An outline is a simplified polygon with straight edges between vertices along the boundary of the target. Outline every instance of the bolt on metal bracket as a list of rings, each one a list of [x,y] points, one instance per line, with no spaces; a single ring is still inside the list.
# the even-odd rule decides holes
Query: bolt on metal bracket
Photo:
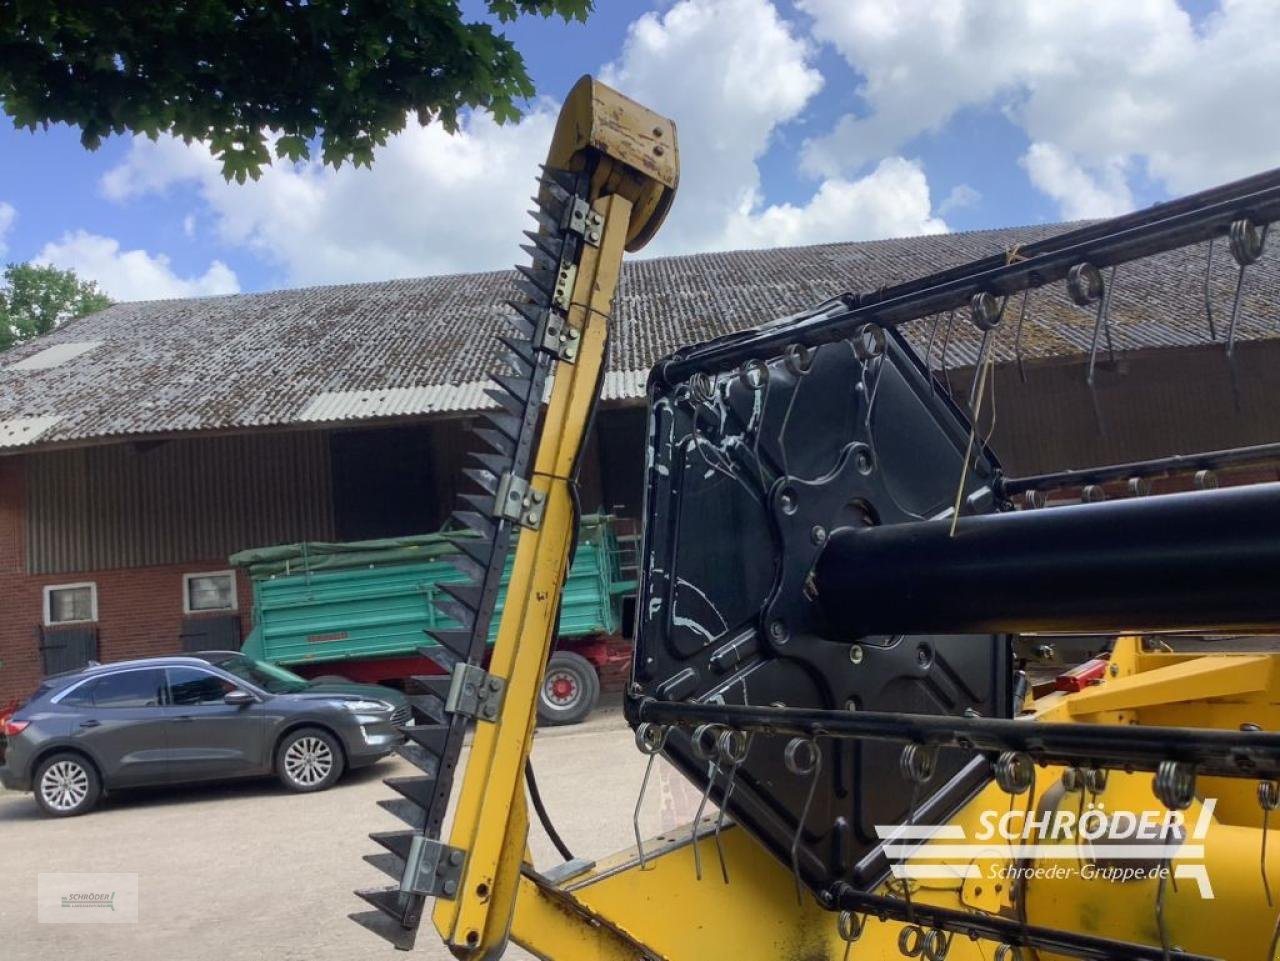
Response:
[[[572,363],[577,357],[581,336],[580,332],[565,320],[561,319],[555,312],[548,311],[541,336],[537,343],[540,348],[560,360]]]
[[[452,714],[458,714],[479,720],[496,721],[501,709],[505,690],[505,679],[491,675],[481,667],[462,662],[456,665],[452,673],[450,688],[445,703],[445,712]]]
[[[465,863],[465,851],[421,835],[415,835],[412,839],[400,885],[401,892],[427,896],[454,899],[458,891],[463,867]]]
[[[503,474],[499,481],[495,496],[495,504],[494,513],[497,518],[509,520],[531,530],[536,530],[540,527],[545,507],[546,493],[532,487],[527,480],[509,472]]]
[[[561,262],[558,270],[552,297],[552,305],[565,313],[569,312],[577,273],[577,265],[567,260]]]
[[[582,198],[574,198],[573,202],[568,211],[568,221],[566,229],[583,237],[586,243],[598,247],[602,238],[604,223],[603,215],[591,209],[590,205]]]

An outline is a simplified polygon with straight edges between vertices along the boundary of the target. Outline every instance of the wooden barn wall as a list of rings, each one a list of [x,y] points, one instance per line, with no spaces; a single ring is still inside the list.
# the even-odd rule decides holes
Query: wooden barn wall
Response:
[[[1099,358],[1093,392],[1087,386],[1085,362],[1026,364],[1024,381],[1013,363],[994,369],[996,425],[991,444],[1007,474],[1022,475],[1280,441],[1280,340],[1241,342],[1235,348],[1234,375],[1223,346],[1124,352],[1112,363],[1104,351]],[[967,399],[970,372],[958,371],[952,376],[955,396]]]
[[[86,571],[177,563],[196,558],[220,558],[244,548],[307,540],[331,540],[334,534],[328,437],[318,431],[178,440],[157,444],[121,444],[45,453],[28,458],[27,565],[30,573]]]

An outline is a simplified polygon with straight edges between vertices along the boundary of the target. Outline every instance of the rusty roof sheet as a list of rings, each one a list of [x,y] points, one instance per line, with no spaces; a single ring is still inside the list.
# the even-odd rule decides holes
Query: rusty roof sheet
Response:
[[[0,355],[0,420],[25,429],[7,431],[3,451],[194,431],[249,430],[274,426],[354,422],[477,410],[488,403],[481,390],[485,373],[497,363],[494,334],[501,326],[514,275],[504,271],[205,298],[118,304]],[[887,240],[631,260],[624,267],[604,392],[608,401],[641,398],[646,374],[653,362],[676,348],[801,311],[843,292],[875,289],[1043,238],[1069,226],[1051,225]],[[1201,344],[1209,339],[1203,297],[1205,251],[1192,248],[1121,267],[1111,307],[1116,350]],[[1095,314],[1070,303],[1061,284],[1030,294],[1022,335],[1022,355],[1028,358],[1080,355],[1089,349]],[[1248,274],[1238,335],[1242,339],[1276,336],[1280,277],[1275,256],[1265,257]],[[912,323],[907,333],[920,350],[938,367],[945,342],[948,366],[973,364],[979,340],[958,317],[948,342],[943,318]],[[1219,249],[1210,281],[1220,339],[1225,329],[1235,282],[1234,263]],[[999,359],[1012,360],[1019,303],[1015,300],[994,344]],[[22,361],[63,344],[56,367]],[[91,343],[94,348],[78,355],[71,346]]]

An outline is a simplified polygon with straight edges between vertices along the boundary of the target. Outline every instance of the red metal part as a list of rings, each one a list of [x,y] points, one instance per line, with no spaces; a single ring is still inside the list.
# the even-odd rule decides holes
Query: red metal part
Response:
[[[1083,690],[1090,686],[1100,682],[1105,675],[1109,662],[1105,657],[1100,657],[1085,662],[1056,677],[1054,684],[1055,689],[1062,692],[1075,693]]]
[[[307,664],[291,665],[289,669],[304,677],[340,676],[354,682],[400,686],[411,676],[438,675],[444,673],[435,662],[420,656],[363,659]],[[632,648],[628,639],[615,636],[596,636],[574,640],[560,640],[558,649],[578,653],[592,663],[600,677],[602,690],[619,690],[624,687],[630,668]]]

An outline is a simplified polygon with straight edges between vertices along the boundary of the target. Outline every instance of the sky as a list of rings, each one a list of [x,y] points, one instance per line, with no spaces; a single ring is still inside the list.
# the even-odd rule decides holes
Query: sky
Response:
[[[116,300],[184,297],[494,269],[516,262],[537,166],[545,155],[559,102],[579,75],[589,72],[677,121],[682,181],[671,218],[642,256],[884,238],[1109,216],[1278,165],[1280,150],[1280,3],[1270,0],[683,0],[651,3],[601,0],[586,25],[527,18],[503,28],[521,49],[539,92],[520,122],[499,126],[483,113],[469,114],[457,135],[413,125],[387,143],[369,170],[277,162],[256,182],[227,185],[205,147],[168,139],[113,137],[94,153],[82,149],[76,131],[61,126],[32,134],[0,123],[0,260],[48,262],[94,279]]]

